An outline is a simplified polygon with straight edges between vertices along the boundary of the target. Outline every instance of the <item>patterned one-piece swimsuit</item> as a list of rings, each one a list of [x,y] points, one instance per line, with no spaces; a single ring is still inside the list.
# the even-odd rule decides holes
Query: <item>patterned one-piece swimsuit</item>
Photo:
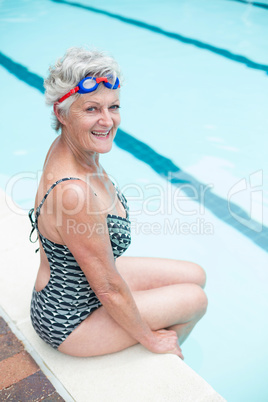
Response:
[[[84,273],[81,269],[67,246],[55,243],[44,237],[38,230],[38,218],[40,214],[40,210],[49,194],[57,184],[67,180],[81,180],[77,178],[70,177],[59,180],[50,187],[39,206],[37,207],[34,221],[33,217],[34,209],[29,210],[29,216],[31,221],[32,227],[30,238],[34,230],[36,229],[50,266],[50,278],[48,284],[40,291],[33,290],[31,304],[31,318],[32,324],[35,330],[40,337],[54,348],[58,348],[71,332],[87,317],[95,310],[101,306],[101,303],[91,288]],[[115,259],[124,253],[131,243],[131,224],[129,220],[129,213],[126,199],[115,185],[117,195],[126,212],[126,218],[110,214],[107,215],[107,225],[113,253]]]

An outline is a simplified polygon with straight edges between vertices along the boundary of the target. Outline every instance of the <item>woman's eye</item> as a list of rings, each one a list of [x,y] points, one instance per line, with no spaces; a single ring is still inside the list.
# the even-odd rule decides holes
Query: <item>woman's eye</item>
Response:
[[[86,109],[88,110],[86,111],[93,112],[96,110],[96,107],[90,107]]]
[[[119,110],[120,106],[118,105],[112,105],[110,108],[110,109],[115,110]]]

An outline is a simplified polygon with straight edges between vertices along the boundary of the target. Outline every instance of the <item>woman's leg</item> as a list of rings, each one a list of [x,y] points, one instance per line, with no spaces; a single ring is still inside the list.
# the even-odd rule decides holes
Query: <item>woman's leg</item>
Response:
[[[132,291],[139,290],[146,290],[166,286],[173,284],[192,283],[196,284],[203,288],[204,288],[206,281],[206,275],[204,270],[198,265],[192,262],[161,258],[139,257],[119,257],[116,261],[116,267]]]
[[[116,260],[117,269],[125,280],[132,291],[153,289],[174,284],[192,283],[204,288],[206,281],[206,274],[202,267],[195,263],[186,261],[162,258],[140,257],[126,257],[122,256]],[[202,316],[199,317],[197,305],[196,316],[187,322],[180,324],[176,324],[165,328],[167,329],[176,330],[180,346],[183,343]],[[201,307],[200,311],[203,311]]]
[[[196,323],[205,313],[207,305],[207,299],[205,293],[199,285],[192,283],[182,283],[146,290],[134,291],[133,296],[142,317],[149,325],[152,330],[156,330],[166,328],[172,328],[176,330],[180,341],[184,339]],[[76,356],[96,356],[116,352],[124,349],[137,343],[124,329],[117,324],[107,312],[103,306],[95,311],[74,330],[60,346],[59,350],[64,353]]]

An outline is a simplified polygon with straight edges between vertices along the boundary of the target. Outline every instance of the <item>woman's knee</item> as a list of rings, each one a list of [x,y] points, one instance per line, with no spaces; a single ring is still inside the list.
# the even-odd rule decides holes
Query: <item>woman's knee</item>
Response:
[[[198,320],[205,315],[208,305],[208,299],[206,294],[203,289],[199,286],[197,286],[195,290],[195,297],[196,313],[195,315]]]
[[[190,263],[190,268],[193,272],[194,282],[202,288],[204,288],[206,283],[206,273],[204,269],[199,265],[195,263],[191,262]]]

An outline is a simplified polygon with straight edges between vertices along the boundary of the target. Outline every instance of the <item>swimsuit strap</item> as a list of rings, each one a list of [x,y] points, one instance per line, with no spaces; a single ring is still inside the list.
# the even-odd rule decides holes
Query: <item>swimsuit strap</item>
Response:
[[[71,177],[67,177],[69,178],[64,178],[60,179],[53,184],[52,185],[47,192],[43,198],[41,202],[37,208],[36,211],[35,215],[35,219],[33,218],[34,208],[30,209],[29,213],[28,214],[32,227],[32,229],[29,236],[29,240],[33,243],[37,241],[38,239],[38,234],[37,237],[33,242],[32,237],[32,235],[35,229],[37,229],[37,221],[40,214],[40,210],[44,203],[46,199],[49,194],[54,188],[56,185],[62,182],[69,180],[80,180],[79,178]]]
[[[130,218],[129,217],[129,208],[127,202],[127,201],[124,195],[121,191],[117,186],[116,184],[112,182],[113,185],[116,191],[117,197],[118,197],[126,212],[126,219]]]
[[[80,180],[79,178],[69,177],[68,178],[64,178],[60,179],[53,184],[52,185],[47,192],[43,198],[39,206],[37,207],[35,216],[37,221],[39,214],[40,216],[40,210],[44,203],[46,199],[49,194],[54,188],[56,185],[62,182],[69,180]]]

